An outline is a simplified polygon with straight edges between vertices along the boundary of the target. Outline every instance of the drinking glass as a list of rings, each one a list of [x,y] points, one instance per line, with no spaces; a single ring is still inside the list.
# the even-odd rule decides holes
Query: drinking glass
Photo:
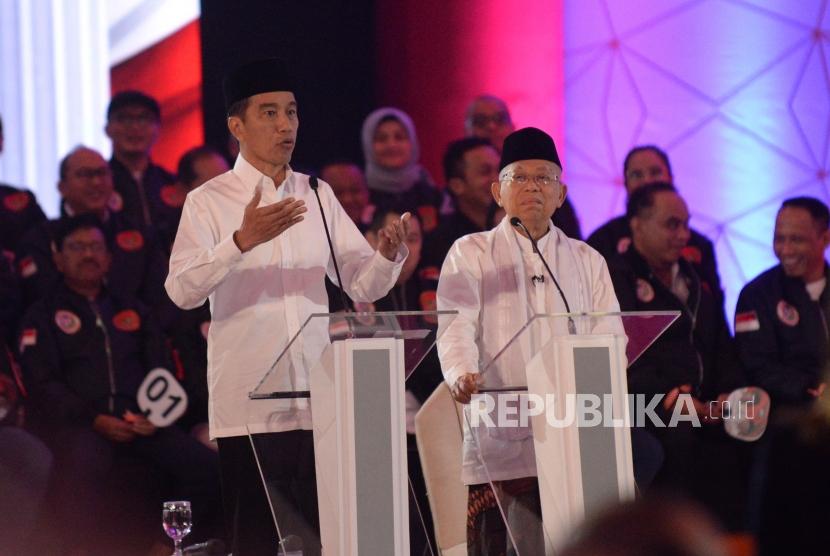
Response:
[[[182,539],[191,532],[192,525],[192,520],[191,505],[189,501],[169,501],[163,503],[163,528],[168,537],[174,540],[175,549],[172,556],[182,556],[181,543]]]

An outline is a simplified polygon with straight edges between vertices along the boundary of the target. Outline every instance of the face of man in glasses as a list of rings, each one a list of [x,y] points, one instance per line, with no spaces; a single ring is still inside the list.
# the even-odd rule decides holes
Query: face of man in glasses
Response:
[[[147,155],[158,138],[160,124],[153,111],[143,106],[135,105],[124,107],[112,114],[104,130],[112,141],[113,151],[117,156],[124,156]]]
[[[475,101],[470,109],[467,122],[469,134],[473,136],[489,140],[500,153],[505,139],[515,129],[508,110],[505,104],[493,98],[480,98]]]
[[[505,209],[508,218],[517,217],[531,230],[547,228],[548,221],[564,201],[567,190],[567,186],[561,182],[561,168],[551,162],[544,160],[522,160],[507,166],[501,174],[500,181],[492,184],[492,194],[497,203]]]
[[[57,268],[63,275],[67,285],[81,288],[98,287],[102,284],[110,265],[110,258],[103,233],[97,227],[77,229],[66,237],[53,255],[53,259]]]
[[[99,153],[90,149],[82,148],[69,155],[65,165],[64,172],[58,186],[60,194],[74,215],[91,213],[103,215],[113,191],[112,175],[108,164]]]

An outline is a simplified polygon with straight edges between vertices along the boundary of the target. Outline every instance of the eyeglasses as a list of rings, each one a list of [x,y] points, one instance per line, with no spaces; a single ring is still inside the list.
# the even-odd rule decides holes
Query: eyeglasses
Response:
[[[499,126],[506,124],[510,121],[509,115],[505,112],[498,112],[492,115],[480,114],[476,114],[472,116],[471,121],[472,125],[479,128],[486,127],[489,122]]]
[[[548,187],[552,185],[560,183],[560,176],[556,175],[549,175],[543,174],[532,176],[521,174],[508,174],[501,179],[501,181],[506,181],[514,183],[520,186],[524,186],[529,184],[532,180],[538,187]]]
[[[107,166],[103,166],[98,168],[81,168],[73,172],[73,176],[77,178],[87,180],[95,178],[102,178],[102,179],[110,177],[112,173],[110,168]]]
[[[102,254],[106,252],[106,245],[101,242],[90,242],[68,241],[64,243],[64,250],[68,251],[74,254],[80,254],[88,250],[95,254]]]
[[[117,114],[112,117],[112,120],[117,123],[123,125],[136,124],[140,126],[145,126],[157,123],[157,119],[154,114],[146,113],[141,114]]]

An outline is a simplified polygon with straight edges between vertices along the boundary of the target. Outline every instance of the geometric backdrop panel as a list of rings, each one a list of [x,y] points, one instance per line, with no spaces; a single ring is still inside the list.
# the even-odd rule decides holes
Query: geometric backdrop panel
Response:
[[[783,198],[809,194],[830,203],[830,0],[663,0],[565,0],[566,177],[585,235],[623,211],[625,196],[621,186],[622,162],[627,150],[638,144],[657,144],[669,153],[676,184],[690,207],[693,226],[715,242],[721,277],[726,291],[726,312],[730,322],[741,286],[776,262],[771,247],[775,214]]]

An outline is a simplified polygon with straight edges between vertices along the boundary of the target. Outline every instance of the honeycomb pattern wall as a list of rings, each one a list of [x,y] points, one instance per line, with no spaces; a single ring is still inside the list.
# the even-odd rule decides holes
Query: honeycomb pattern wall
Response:
[[[708,236],[716,245],[720,275],[726,289],[726,316],[731,322],[738,293],[744,284],[776,262],[771,247],[775,213],[785,197],[808,194],[830,202],[830,8],[826,0],[565,0],[565,83],[566,147],[565,174],[585,235],[624,210],[625,197],[621,179],[623,157],[634,144],[656,144],[668,151],[675,179],[692,212],[692,226]]]

